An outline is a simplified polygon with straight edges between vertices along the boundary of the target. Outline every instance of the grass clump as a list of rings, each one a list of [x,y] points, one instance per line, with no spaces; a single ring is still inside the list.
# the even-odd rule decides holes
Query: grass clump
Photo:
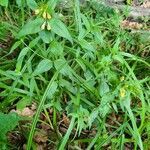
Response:
[[[95,2],[88,2],[81,6],[78,0],[73,1],[68,9],[60,6],[59,2],[52,0],[35,2],[34,0],[20,1],[16,0],[7,4],[0,4],[5,6],[0,6],[1,19],[0,28],[0,39],[1,43],[0,56],[0,108],[3,113],[8,113],[13,109],[18,110],[22,110],[26,107],[30,107],[33,103],[37,104],[34,117],[20,119],[24,120],[26,125],[20,124],[17,129],[24,136],[26,149],[37,149],[39,145],[46,145],[48,148],[61,150],[66,149],[113,149],[148,149],[150,146],[149,140],[150,136],[149,127],[149,74],[148,70],[150,66],[148,53],[149,47],[148,34],[134,33],[121,27],[121,23],[124,19],[124,15],[111,9],[99,4],[99,9]],[[46,130],[46,141],[38,142],[35,135],[38,131],[41,135],[43,130]],[[7,147],[13,147],[10,140]],[[43,124],[50,128],[42,128]]]

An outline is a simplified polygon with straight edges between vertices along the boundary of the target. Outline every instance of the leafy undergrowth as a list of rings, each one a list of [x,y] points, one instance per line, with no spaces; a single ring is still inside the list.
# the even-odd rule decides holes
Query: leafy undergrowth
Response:
[[[149,61],[150,33],[133,32],[131,28],[124,28],[121,23],[126,19],[125,15],[95,2],[90,2],[80,5],[78,0],[74,0],[69,7],[65,7],[54,0],[43,1],[37,0],[37,3],[33,0],[19,1],[21,0],[11,1],[7,5],[7,0],[0,0],[0,12],[1,16],[0,29],[0,123],[0,143],[1,149],[57,149],[61,150],[68,149],[76,150],[105,149],[131,149],[149,150],[150,146],[150,117],[149,84],[150,66]]]

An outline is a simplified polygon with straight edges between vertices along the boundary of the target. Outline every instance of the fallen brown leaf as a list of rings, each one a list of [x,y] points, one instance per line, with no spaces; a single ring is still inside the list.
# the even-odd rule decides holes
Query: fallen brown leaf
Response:
[[[63,113],[63,123],[67,126],[69,126],[70,122],[69,118]]]
[[[121,27],[129,29],[140,29],[144,26],[140,23],[136,22],[127,20],[123,20],[121,23]]]
[[[145,1],[141,6],[141,7],[146,8],[150,8],[150,1]]]
[[[32,117],[35,113],[36,112],[32,110],[28,107],[26,107],[22,110],[16,110],[14,109],[10,111],[13,112],[14,112],[21,116],[28,117]]]
[[[51,128],[50,127],[48,124],[42,123],[41,123],[41,126],[43,130],[47,131]]]
[[[32,109],[33,111],[37,109],[37,104],[36,103],[32,103],[31,107],[31,111]]]
[[[46,133],[47,132],[36,132],[34,137],[34,141],[37,143],[46,143],[48,139],[48,137]]]

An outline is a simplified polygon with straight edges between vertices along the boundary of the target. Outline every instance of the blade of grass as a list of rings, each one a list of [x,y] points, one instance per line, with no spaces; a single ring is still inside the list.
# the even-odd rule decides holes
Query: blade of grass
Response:
[[[78,32],[80,33],[78,34],[82,33],[82,29],[83,31],[82,26],[81,18],[80,7],[79,0],[75,0],[75,5],[74,9],[76,22]]]
[[[106,139],[101,142],[98,142],[100,143],[96,146],[95,150],[100,150],[103,145],[108,141],[112,139],[111,138],[115,136],[117,133],[118,132],[122,130],[126,125],[128,123],[124,123],[124,124],[120,126],[117,130],[112,133],[111,134],[111,135],[106,138]]]
[[[145,99],[143,93],[143,92],[144,91],[140,90],[142,92],[139,93],[142,104],[142,111],[141,115],[142,117],[141,124],[139,128],[139,130],[141,130],[143,126],[145,120],[146,106]],[[139,89],[143,89],[142,88],[140,84],[133,71],[127,62],[127,61],[124,60],[124,62],[127,68],[132,76],[132,77],[136,83],[138,85]]]
[[[72,117],[69,127],[66,134],[65,135],[58,150],[64,150],[65,148],[65,146],[68,140],[70,135],[75,123],[75,117]]]
[[[61,69],[64,65],[65,64],[61,65],[60,69],[57,71],[55,73],[51,79],[47,87],[41,100],[38,108],[34,118],[33,121],[31,129],[28,140],[27,146],[27,150],[30,150],[32,145],[32,141],[33,139],[34,133],[36,126],[36,125],[38,121],[39,116],[42,110],[42,108],[46,99],[48,92],[52,85],[55,80],[56,80]]]
[[[86,150],[91,150],[94,145],[100,136],[100,132],[98,132],[89,145]]]

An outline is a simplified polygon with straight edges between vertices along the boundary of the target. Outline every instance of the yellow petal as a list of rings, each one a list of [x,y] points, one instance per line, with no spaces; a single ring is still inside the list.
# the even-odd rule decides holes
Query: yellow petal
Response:
[[[120,81],[124,81],[125,77],[123,75],[120,79]]]
[[[41,27],[41,30],[44,30],[46,26],[46,22],[44,22]]]
[[[51,30],[51,27],[48,22],[47,26],[47,30]]]
[[[40,10],[38,9],[35,10],[35,15],[38,15],[40,12]]]
[[[46,12],[42,12],[44,13],[42,15],[44,19],[48,18],[46,16]]]
[[[47,14],[47,19],[51,19],[52,18],[50,14],[48,12]]]
[[[125,97],[126,93],[125,89],[123,88],[121,88],[120,91],[120,97],[123,98]]]

